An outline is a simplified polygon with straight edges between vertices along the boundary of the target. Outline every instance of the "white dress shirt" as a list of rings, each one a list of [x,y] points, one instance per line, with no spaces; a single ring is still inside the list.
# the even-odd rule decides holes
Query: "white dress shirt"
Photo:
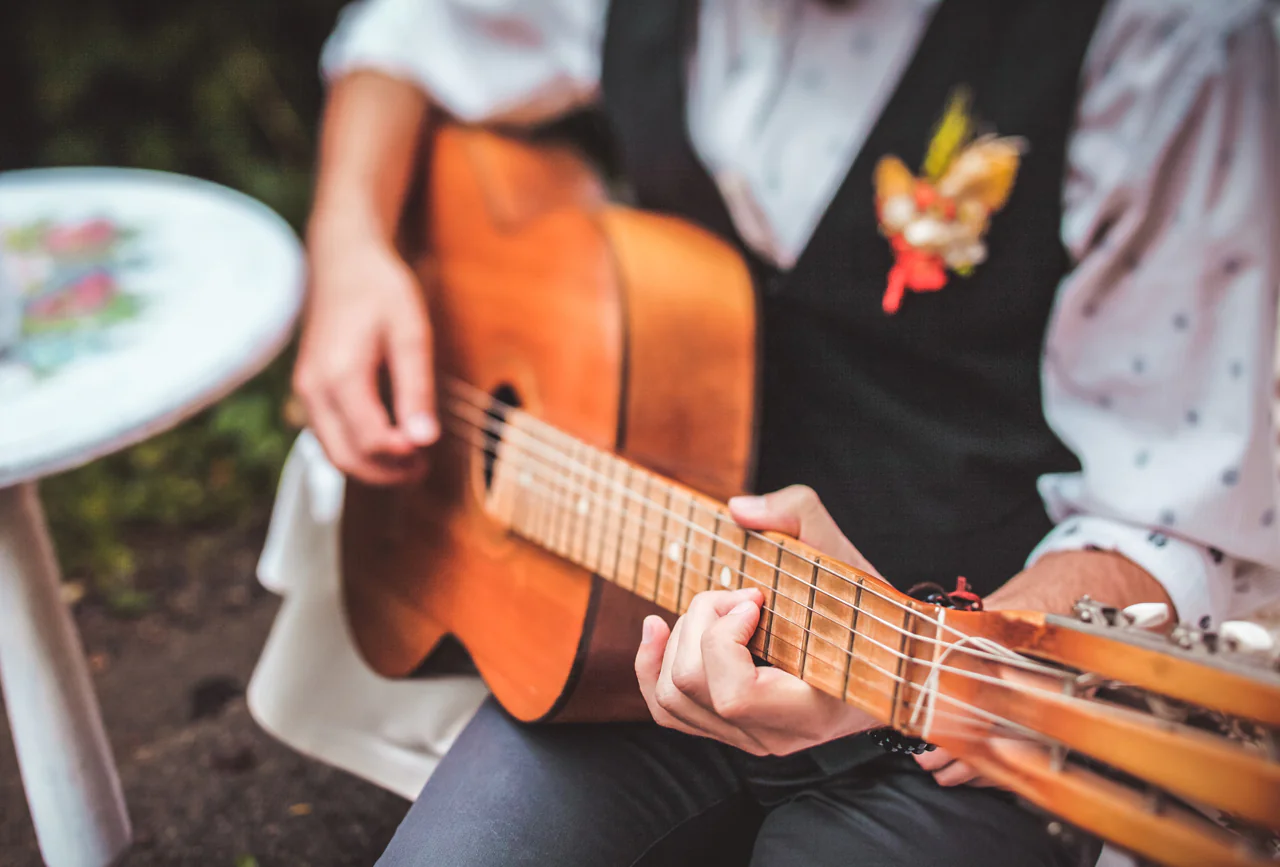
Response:
[[[1039,487],[1056,528],[1030,556],[1092,545],[1120,551],[1164,584],[1184,621],[1223,617],[1280,596],[1280,527],[1271,412],[1280,258],[1280,126],[1274,33],[1262,0],[1113,0],[1106,9],[1085,60],[1077,119],[1069,142],[1062,239],[1076,266],[1061,283],[1048,327],[1043,373],[1045,418],[1081,461],[1082,472],[1045,476]],[[689,61],[688,125],[696,152],[712,174],[746,243],[783,269],[795,263],[906,67],[936,4],[927,0],[863,0],[835,8],[808,0],[703,0],[698,44]],[[447,112],[468,121],[515,125],[543,121],[590,103],[598,94],[606,0],[366,0],[347,9],[321,61],[330,79],[356,68],[376,69],[419,83]]]
[[[1075,266],[1059,288],[1046,335],[1044,410],[1049,423],[1081,460],[1082,472],[1042,477],[1040,491],[1057,526],[1029,557],[1091,545],[1122,552],[1166,586],[1184,621],[1235,616],[1280,595],[1280,509],[1271,412],[1280,257],[1280,84],[1275,41],[1261,0],[1111,0],[1089,48],[1068,159],[1061,234]],[[806,0],[703,0],[697,53],[690,58],[688,121],[695,150],[715,177],[744,240],[782,268],[795,261],[905,68],[934,7],[926,0],[859,0],[837,10]],[[374,676],[359,659],[342,620],[337,534],[344,482],[308,431],[289,456],[259,572],[264,584],[285,598],[247,695],[256,720],[292,746],[412,798],[486,693],[475,677],[390,681]],[[450,113],[467,120],[520,125],[551,118],[597,98],[606,0],[367,0],[347,9],[323,56],[329,78],[360,68],[379,70],[417,83]]]

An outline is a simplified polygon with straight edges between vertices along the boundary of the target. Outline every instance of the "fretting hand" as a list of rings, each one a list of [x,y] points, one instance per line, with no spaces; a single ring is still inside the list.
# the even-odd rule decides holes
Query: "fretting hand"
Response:
[[[787,754],[877,726],[875,718],[779,669],[756,666],[747,645],[759,622],[763,595],[754,588],[734,591],[711,591],[698,594],[672,630],[657,616],[645,620],[643,641],[636,656],[636,675],[649,709],[657,723],[688,733],[713,738],[756,755]],[[835,524],[813,491],[797,485],[760,497],[742,497],[729,501],[730,513],[736,521],[750,529],[785,532],[820,551],[873,574],[877,574]]]

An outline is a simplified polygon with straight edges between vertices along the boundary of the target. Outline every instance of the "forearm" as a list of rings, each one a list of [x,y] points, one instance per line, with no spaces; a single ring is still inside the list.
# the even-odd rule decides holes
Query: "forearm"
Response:
[[[1147,572],[1122,555],[1108,551],[1065,551],[1046,555],[1017,575],[985,600],[985,607],[989,609],[1009,609],[1069,613],[1076,600],[1085,595],[1107,604],[1122,607],[1141,602],[1161,602],[1167,604],[1172,615],[1177,617],[1171,599],[1160,583]]]
[[[372,71],[356,71],[341,78],[331,88],[324,114],[315,198],[307,232],[309,246],[323,245],[328,238],[366,237],[389,243],[394,237],[421,142],[421,134],[430,112],[426,94],[415,85]]]

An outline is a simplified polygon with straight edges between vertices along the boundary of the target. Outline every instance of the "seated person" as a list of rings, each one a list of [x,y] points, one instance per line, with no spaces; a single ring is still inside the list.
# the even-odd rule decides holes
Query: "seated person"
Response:
[[[964,574],[993,607],[1065,612],[1084,593],[1117,605],[1163,601],[1184,621],[1219,620],[1280,590],[1271,395],[1280,263],[1280,127],[1275,39],[1264,3],[1119,0],[701,0],[536,0],[369,0],[346,14],[324,60],[332,82],[309,245],[313,285],[295,383],[328,456],[344,472],[375,484],[400,484],[425,474],[439,429],[431,388],[431,330],[414,276],[392,244],[424,124],[440,109],[465,121],[525,127],[593,106],[607,116],[639,205],[697,221],[737,246],[750,263],[761,297],[763,371],[756,495],[731,504],[740,524],[784,531],[903,586]],[[759,617],[758,593],[707,593],[675,629],[651,619],[635,667],[656,723],[525,727],[486,702],[432,776],[380,863],[387,867],[525,865],[1054,865],[1076,858],[1039,820],[945,752],[889,756],[865,734],[875,721],[793,678],[772,678],[728,714],[711,697],[753,669],[744,647]],[[1012,191],[974,243],[927,268],[917,255],[928,238],[876,207],[874,167],[885,156],[919,168],[950,105],[986,131],[1023,140]],[[396,423],[377,400],[375,372],[390,369]],[[678,657],[686,673],[677,687],[668,672]]]

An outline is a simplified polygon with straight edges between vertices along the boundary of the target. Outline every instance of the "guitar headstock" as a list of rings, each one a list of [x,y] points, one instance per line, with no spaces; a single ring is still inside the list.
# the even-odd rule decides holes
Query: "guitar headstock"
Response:
[[[1143,857],[1173,865],[1259,865],[1280,861],[1280,670],[1268,636],[1246,626],[1216,630],[1182,625],[1160,633],[1141,627],[1142,617],[1085,599],[1076,606],[1076,618],[1025,612],[947,612],[944,625],[920,625],[911,652],[910,682],[897,726],[964,756],[970,764],[1048,811]]]

